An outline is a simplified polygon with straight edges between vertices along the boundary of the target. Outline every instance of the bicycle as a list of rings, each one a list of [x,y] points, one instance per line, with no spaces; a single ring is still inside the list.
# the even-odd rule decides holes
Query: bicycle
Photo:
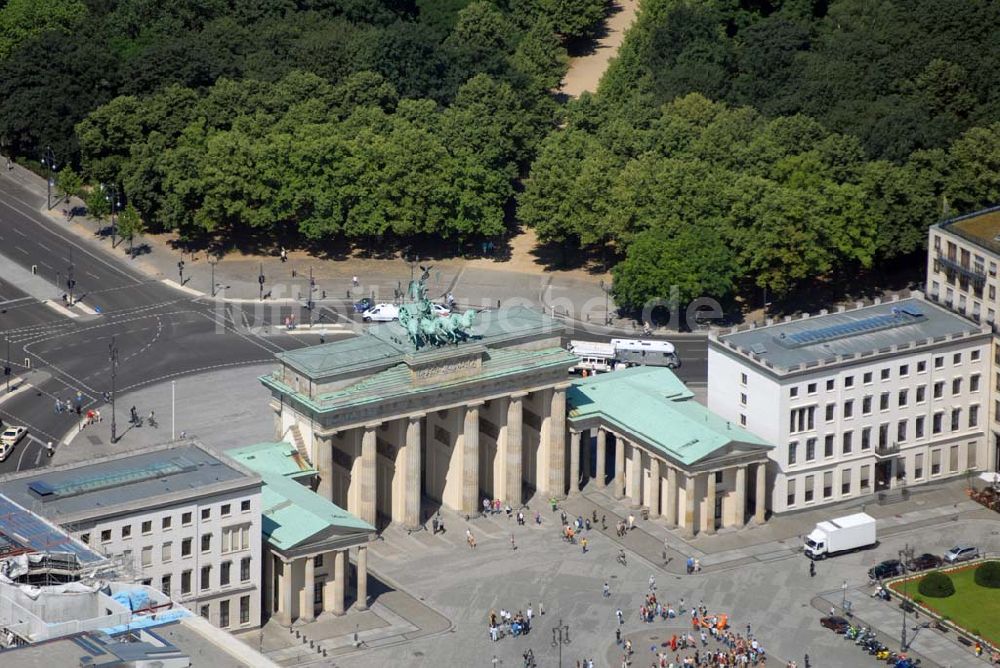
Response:
[[[617,556],[617,562],[623,566],[627,567],[627,558],[625,553],[622,549]]]

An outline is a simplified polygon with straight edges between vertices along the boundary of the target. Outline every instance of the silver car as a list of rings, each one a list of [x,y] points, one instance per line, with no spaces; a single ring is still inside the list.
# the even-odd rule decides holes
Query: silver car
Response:
[[[971,560],[979,557],[980,553],[977,547],[965,545],[957,545],[944,554],[944,560],[949,563],[956,563]]]

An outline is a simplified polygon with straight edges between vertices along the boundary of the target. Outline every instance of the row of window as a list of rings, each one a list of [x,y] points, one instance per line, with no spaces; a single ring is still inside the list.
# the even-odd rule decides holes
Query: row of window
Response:
[[[221,532],[221,550],[223,554],[250,549],[250,524],[235,526],[223,528]],[[200,535],[200,549],[203,554],[212,551],[213,533],[209,532]],[[172,560],[173,542],[167,541],[161,544],[161,561],[166,564]],[[189,557],[192,553],[193,537],[186,537],[181,539],[180,557]],[[151,564],[153,546],[144,546],[141,551],[143,564],[147,566]],[[101,534],[101,543],[111,542],[111,529],[102,529]],[[84,534],[80,537],[84,543],[89,543],[89,534]]]
[[[224,561],[219,566],[219,587],[229,586],[232,582],[232,575],[233,561]],[[212,565],[205,565],[200,568],[199,591],[206,591],[212,588]],[[180,595],[189,595],[193,590],[193,569],[187,569],[181,572]],[[251,581],[251,557],[246,557],[240,560],[240,582],[245,583]],[[161,577],[161,591],[168,596],[171,594],[172,580],[172,574],[167,573]]]
[[[834,487],[833,471],[825,471],[820,474],[808,474],[801,479],[803,483],[803,503],[808,504],[815,500],[816,486],[817,479],[822,481],[821,495],[824,500],[832,499]],[[859,482],[860,494],[871,493],[872,470],[873,465],[863,465],[860,470]],[[926,473],[924,466],[925,457],[924,453],[916,453],[913,459],[913,470],[910,479],[914,481],[923,481]],[[935,448],[930,452],[930,477],[942,475],[942,448]],[[845,468],[840,470],[840,496],[851,495],[853,469]],[[789,478],[786,483],[786,506],[790,508],[796,506],[799,479]],[[959,444],[950,446],[949,453],[948,473],[959,473]],[[966,467],[973,470],[976,466],[977,454],[975,441],[968,444]],[[904,468],[906,464],[904,460],[897,460],[899,477],[905,477],[907,473]]]
[[[813,382],[805,384],[805,391],[807,395],[815,395],[818,390],[819,382]],[[905,378],[910,375],[910,364],[901,364],[898,368],[898,377]],[[869,371],[862,374],[863,384],[868,385],[872,384],[874,379],[874,371]],[[945,355],[939,355],[934,358],[934,369],[942,369],[945,364]],[[848,389],[854,387],[854,375],[843,377],[843,388]],[[879,371],[881,381],[889,380],[891,376],[891,368],[887,367]],[[959,366],[962,362],[963,352],[952,353],[952,363]],[[916,363],[916,373],[926,373],[926,361],[921,360]],[[798,397],[800,393],[800,386],[790,386],[788,395],[792,398]],[[836,388],[835,379],[826,379],[825,384],[825,389],[830,392]],[[976,362],[980,361],[980,350],[972,350],[970,354],[970,362]],[[746,385],[746,374],[741,372],[741,384]]]
[[[140,522],[141,535],[151,535],[153,530],[153,523],[151,519]],[[133,525],[125,524],[120,527],[120,538],[125,539],[131,538],[133,531]],[[171,530],[173,524],[173,516],[168,515],[161,518],[161,531]],[[193,522],[193,512],[188,511],[181,514],[181,526],[190,526]],[[229,502],[219,506],[219,513],[221,517],[227,517],[232,515],[232,506]],[[202,522],[211,520],[212,507],[205,507],[200,512]],[[240,501],[240,513],[250,513],[251,504],[249,499]],[[110,542],[112,538],[112,529],[106,529],[101,531],[101,542]],[[81,537],[85,543],[89,542],[89,534],[83,534]]]
[[[816,406],[805,406],[792,409],[789,413],[789,433],[797,433],[814,430]],[[911,400],[909,387],[896,391],[896,404],[892,406],[892,392],[881,392],[878,398],[879,411],[887,411],[893,408],[906,408]],[[864,416],[872,415],[873,409],[874,395],[867,395],[861,398],[861,411]],[[843,401],[842,417],[846,419],[854,417],[854,398]],[[826,422],[833,422],[836,417],[836,403],[824,404],[824,418]],[[926,385],[919,385],[914,390],[914,404],[920,404],[926,401]],[[932,392],[934,400],[943,398],[946,385],[945,381],[936,381],[933,386]],[[969,377],[969,392],[979,392],[981,385],[981,374],[974,374]],[[957,396],[962,393],[963,377],[955,377],[951,383],[951,396]],[[745,405],[747,396],[741,393],[740,402]]]
[[[243,625],[250,623],[251,597],[248,595],[239,597],[239,624]],[[225,600],[218,602],[219,610],[217,625],[222,628],[226,628],[230,626],[230,601]],[[211,621],[211,605],[207,603],[200,606],[200,615],[206,619]]]
[[[909,419],[903,419],[896,422],[895,444],[902,443],[909,439]],[[804,440],[804,462],[810,462],[816,460],[817,437],[811,437]],[[844,431],[841,437],[841,454],[848,455],[853,452],[854,442],[854,431]],[[877,437],[877,444],[880,449],[889,446],[889,433],[890,423],[878,424]],[[860,450],[865,451],[871,449],[873,427],[867,426],[860,429]],[[917,416],[913,421],[913,439],[925,438],[925,416]],[[831,458],[835,456],[835,434],[827,434],[824,438],[824,458]],[[962,408],[951,409],[950,418],[950,432],[961,430]],[[945,411],[938,411],[932,417],[932,434],[939,434],[943,432]],[[798,463],[800,441],[790,441],[788,449],[788,466]],[[968,428],[976,428],[979,423],[979,405],[973,405],[968,408]]]

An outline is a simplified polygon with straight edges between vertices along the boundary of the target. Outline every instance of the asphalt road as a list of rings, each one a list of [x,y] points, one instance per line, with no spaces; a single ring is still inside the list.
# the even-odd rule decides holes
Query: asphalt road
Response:
[[[276,352],[318,342],[317,335],[292,336],[270,325],[282,322],[290,310],[268,307],[244,312],[202,301],[132,270],[124,257],[118,258],[73,236],[40,212],[45,199],[14,181],[0,177],[0,263],[12,262],[52,282],[51,298],[59,304],[69,274],[76,280],[74,295],[101,314],[72,318],[29,295],[0,278],[0,355],[9,360],[13,379],[22,378],[32,385],[9,394],[0,387],[0,418],[6,424],[21,424],[29,427],[29,435],[0,466],[0,473],[45,465],[44,446],[48,440],[57,443],[79,423],[72,412],[56,413],[56,399],[80,404],[83,413],[90,407],[100,409],[105,420],[100,428],[110,429],[110,410],[102,395],[112,389],[110,346],[113,338],[118,356],[115,390],[121,392],[182,375],[231,366],[272,361]],[[118,406],[117,415],[123,432],[129,407]]]

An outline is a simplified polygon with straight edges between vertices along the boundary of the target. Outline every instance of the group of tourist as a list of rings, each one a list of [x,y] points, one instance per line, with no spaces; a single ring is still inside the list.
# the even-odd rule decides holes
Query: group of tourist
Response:
[[[496,642],[507,636],[517,637],[529,634],[534,614],[530,601],[525,612],[513,613],[502,607],[498,614],[494,609],[489,612],[489,633],[492,641]]]

